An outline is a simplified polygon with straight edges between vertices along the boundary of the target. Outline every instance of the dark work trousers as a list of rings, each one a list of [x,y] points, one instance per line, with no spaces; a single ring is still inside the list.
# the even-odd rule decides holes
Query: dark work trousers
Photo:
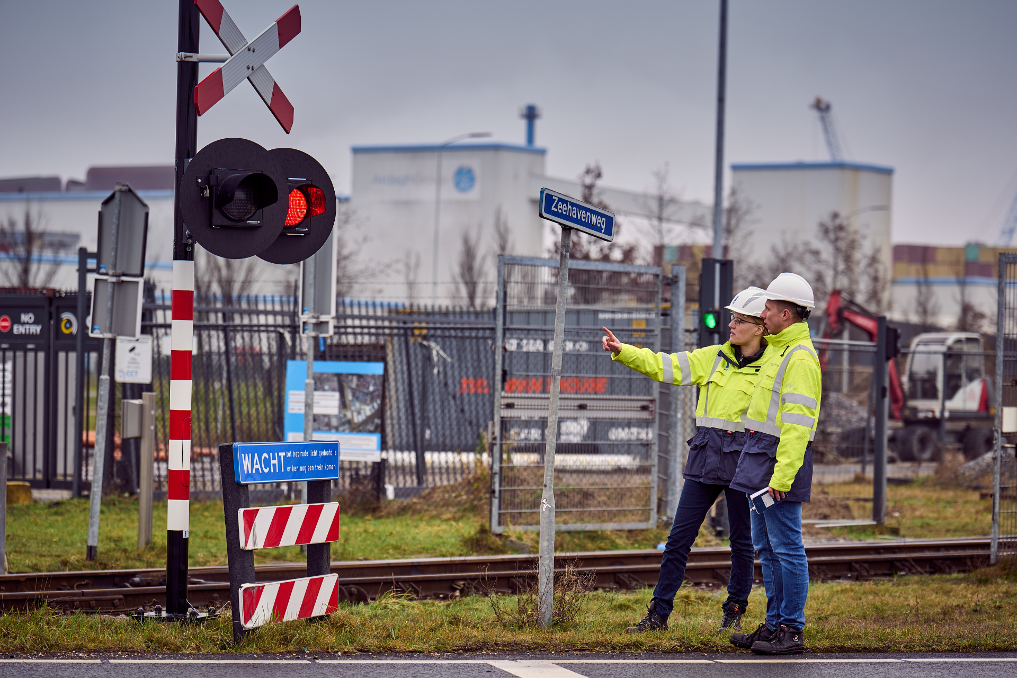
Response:
[[[663,553],[662,562],[653,600],[655,611],[666,619],[672,613],[674,597],[682,584],[690,551],[702,524],[710,509],[722,492],[726,493],[730,525],[731,565],[727,602],[736,602],[746,607],[753,580],[754,559],[748,499],[745,493],[731,489],[725,485],[708,484],[686,479],[684,485],[673,525]]]

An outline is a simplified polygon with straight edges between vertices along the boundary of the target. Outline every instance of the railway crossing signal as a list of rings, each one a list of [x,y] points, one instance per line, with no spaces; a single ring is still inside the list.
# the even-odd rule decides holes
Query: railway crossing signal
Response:
[[[313,157],[299,150],[287,148],[268,150],[247,139],[221,139],[201,149],[190,162],[184,174],[179,198],[185,224],[198,243],[208,251],[221,257],[235,259],[257,256],[272,263],[291,264],[305,260],[319,250],[332,232],[336,211],[336,199],[333,185],[326,171]]]
[[[301,17],[298,5],[295,5],[253,40],[248,42],[224,8],[219,0],[193,0],[196,6],[231,55],[222,66],[214,71],[195,87],[194,98],[197,115],[202,115],[245,79],[249,80],[287,134],[291,132],[294,110],[292,105],[269,73],[264,64],[301,31]]]

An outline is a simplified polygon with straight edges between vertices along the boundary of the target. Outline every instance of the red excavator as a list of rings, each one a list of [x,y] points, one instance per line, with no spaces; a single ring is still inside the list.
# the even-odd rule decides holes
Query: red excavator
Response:
[[[900,460],[925,461],[934,459],[939,440],[940,412],[945,407],[947,441],[961,443],[965,457],[972,459],[992,449],[992,414],[989,407],[991,384],[985,375],[982,338],[979,334],[967,332],[921,333],[912,340],[902,378],[895,358],[889,361],[890,418],[901,423],[891,429],[891,448]],[[877,317],[840,290],[833,290],[826,305],[823,338],[833,338],[841,335],[846,326],[854,326],[866,332],[871,342],[876,342]],[[828,362],[828,348],[818,352],[824,372]],[[858,432],[845,432],[858,437]]]

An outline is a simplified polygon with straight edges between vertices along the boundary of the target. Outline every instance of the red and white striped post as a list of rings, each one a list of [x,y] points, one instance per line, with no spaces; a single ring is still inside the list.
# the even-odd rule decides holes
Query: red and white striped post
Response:
[[[168,450],[168,485],[166,613],[184,615],[189,607],[187,599],[189,510],[189,484],[191,425],[191,372],[193,329],[194,257],[193,242],[186,231],[179,200],[175,199],[174,205],[173,278],[172,305],[170,419]],[[194,93],[198,78],[197,62],[178,61],[176,115],[175,169],[177,194],[179,198],[186,162],[197,154],[197,117],[194,101]],[[193,0],[178,0],[178,52],[197,53],[199,49],[200,14]]]

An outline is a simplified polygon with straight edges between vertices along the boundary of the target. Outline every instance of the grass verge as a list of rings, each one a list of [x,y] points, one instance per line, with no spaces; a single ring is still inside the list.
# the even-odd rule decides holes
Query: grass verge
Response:
[[[628,635],[623,629],[642,617],[651,592],[596,592],[584,595],[573,621],[545,629],[513,619],[499,618],[490,598],[472,597],[449,601],[419,601],[396,595],[385,596],[371,606],[345,607],[313,624],[301,621],[273,624],[259,629],[238,645],[233,644],[228,616],[200,625],[170,625],[80,614],[62,615],[46,609],[0,617],[0,646],[7,652],[235,652],[258,653],[305,652],[607,651],[652,652],[734,652],[724,634],[717,634],[723,594],[692,589],[679,592],[668,631]],[[817,583],[811,586],[807,610],[806,642],[809,652],[1017,651],[1017,619],[1009,612],[1017,593],[1017,573],[998,567],[961,575],[919,576],[869,582]],[[751,630],[762,620],[765,602],[761,589],[754,589],[743,625]],[[509,610],[516,605],[515,597],[502,597],[496,603]]]

